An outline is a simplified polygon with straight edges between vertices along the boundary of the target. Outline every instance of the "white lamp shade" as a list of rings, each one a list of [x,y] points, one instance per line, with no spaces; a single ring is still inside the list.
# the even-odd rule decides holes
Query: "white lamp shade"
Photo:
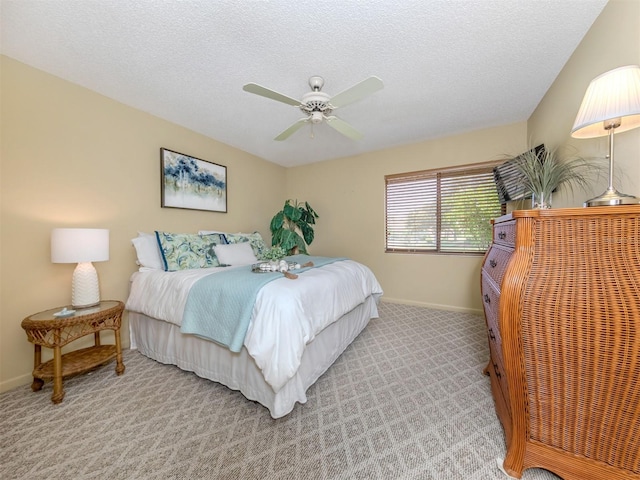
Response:
[[[71,303],[73,307],[82,308],[96,305],[100,302],[99,283],[97,273],[91,262],[105,261],[109,260],[109,229],[90,229],[60,228],[52,230],[51,241],[51,262],[56,263],[78,263],[74,271],[72,279],[72,296]]]
[[[640,126],[640,65],[630,65],[617,68],[602,74],[591,81],[583,99],[571,132],[573,138],[589,138],[609,135],[609,130],[605,129],[604,121],[621,118],[621,126],[614,128],[617,134]]]
[[[88,229],[66,228],[53,229],[51,236],[51,259],[52,263],[71,263],[94,262],[105,261],[109,260],[109,229]]]

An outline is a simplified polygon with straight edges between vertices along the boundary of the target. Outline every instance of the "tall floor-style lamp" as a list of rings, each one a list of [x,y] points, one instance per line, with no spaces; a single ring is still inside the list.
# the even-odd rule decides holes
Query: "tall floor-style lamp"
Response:
[[[52,231],[51,238],[51,262],[56,263],[78,263],[74,271],[72,279],[72,299],[71,303],[74,308],[83,308],[96,305],[100,303],[99,283],[96,270],[91,262],[105,261],[109,260],[109,229],[102,229],[57,228]]]
[[[613,186],[614,166],[614,133],[620,133],[640,126],[640,65],[630,65],[617,68],[602,74],[590,82],[573,126],[571,136],[575,138],[590,138],[609,135],[609,185],[606,191],[601,195],[585,202],[585,206],[599,206],[633,204],[640,204],[640,198],[618,192]]]

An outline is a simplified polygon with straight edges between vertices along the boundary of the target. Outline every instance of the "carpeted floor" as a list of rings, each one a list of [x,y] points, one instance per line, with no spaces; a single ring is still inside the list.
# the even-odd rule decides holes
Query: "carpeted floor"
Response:
[[[66,398],[59,406],[50,403],[51,383],[35,394],[28,385],[0,394],[0,479],[17,479],[394,479],[487,480],[508,478],[497,469],[495,458],[505,456],[503,432],[495,414],[488,378],[481,374],[489,356],[483,317],[382,302],[379,315],[308,392],[309,401],[284,418],[272,420],[266,408],[247,400],[239,393],[171,366],[162,365],[134,351],[125,351],[126,373],[116,377],[113,363],[65,381]],[[525,471],[522,480],[558,480],[557,476],[538,468]]]

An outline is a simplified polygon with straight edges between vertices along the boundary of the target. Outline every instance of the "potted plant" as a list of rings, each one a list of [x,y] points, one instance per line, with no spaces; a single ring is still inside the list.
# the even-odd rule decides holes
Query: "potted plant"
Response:
[[[574,184],[587,191],[594,179],[602,170],[602,165],[595,161],[586,159],[579,156],[571,156],[561,159],[557,149],[536,148],[531,149],[515,158],[513,165],[520,176],[519,185],[532,196],[532,208],[537,209],[551,208],[552,194],[559,186],[566,186],[573,192]]]
[[[307,202],[302,203],[295,200],[286,200],[282,210],[281,210],[271,219],[270,228],[272,235],[272,246],[278,246],[290,254],[300,253],[307,254],[306,247],[312,243],[314,239],[314,231],[313,227],[316,219],[320,217]]]

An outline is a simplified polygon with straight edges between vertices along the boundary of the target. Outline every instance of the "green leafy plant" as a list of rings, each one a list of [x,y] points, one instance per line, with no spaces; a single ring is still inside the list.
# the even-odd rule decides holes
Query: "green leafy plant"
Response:
[[[270,224],[270,228],[272,235],[272,246],[278,246],[290,254],[297,253],[307,254],[306,247],[312,243],[315,235],[313,227],[315,220],[320,217],[307,202],[302,203],[295,200],[286,200],[282,210],[277,213],[272,219]]]
[[[263,252],[261,256],[261,260],[270,261],[276,261],[280,260],[285,257],[288,253],[284,249],[279,246],[274,246],[274,247],[267,249]]]
[[[595,179],[602,171],[604,165],[592,159],[586,159],[576,155],[561,158],[557,149],[536,151],[535,149],[531,149],[515,158],[514,166],[520,176],[519,185],[536,199],[543,199],[548,196],[560,186],[565,186],[573,193],[574,184],[587,192]],[[551,205],[543,207],[547,208]]]

